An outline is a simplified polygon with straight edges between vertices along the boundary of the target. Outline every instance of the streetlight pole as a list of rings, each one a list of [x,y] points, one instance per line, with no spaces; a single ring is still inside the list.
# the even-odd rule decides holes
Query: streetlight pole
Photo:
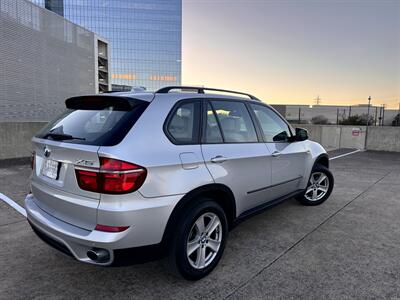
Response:
[[[366,128],[365,143],[364,148],[366,151],[367,147],[368,131],[369,120],[370,110],[371,96],[369,96],[368,99],[368,104],[367,115]]]

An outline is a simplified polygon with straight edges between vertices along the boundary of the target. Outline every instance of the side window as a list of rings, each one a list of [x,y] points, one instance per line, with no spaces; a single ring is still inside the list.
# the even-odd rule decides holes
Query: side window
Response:
[[[274,111],[265,106],[254,104],[250,104],[261,126],[265,142],[287,142],[291,134],[288,125],[283,121],[281,117],[277,115]]]
[[[208,102],[207,109],[207,117],[205,129],[205,143],[223,143],[223,140],[217,120],[210,104]]]
[[[241,143],[258,142],[256,132],[250,116],[244,103],[240,102],[232,101],[214,101],[210,101],[217,115],[218,120],[221,127],[223,138],[225,143]]]
[[[194,144],[198,143],[199,121],[200,105],[199,101],[186,102],[186,101],[175,108],[172,115],[169,119],[166,129],[172,139],[174,143],[181,144]]]

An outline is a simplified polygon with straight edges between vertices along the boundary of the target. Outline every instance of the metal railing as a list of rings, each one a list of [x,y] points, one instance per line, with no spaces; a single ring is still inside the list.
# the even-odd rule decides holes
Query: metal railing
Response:
[[[322,105],[315,105],[311,106],[303,105],[278,105],[277,108],[286,119],[291,123],[304,124],[335,125],[367,125],[367,119],[369,126],[400,126],[400,109],[388,109],[383,105],[379,106],[369,105],[334,106]]]

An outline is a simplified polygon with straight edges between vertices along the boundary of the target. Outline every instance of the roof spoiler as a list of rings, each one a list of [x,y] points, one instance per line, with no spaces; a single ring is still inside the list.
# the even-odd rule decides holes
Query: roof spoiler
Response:
[[[70,98],[65,101],[65,104],[68,109],[96,110],[104,109],[112,106],[115,110],[124,111],[130,111],[135,105],[135,99],[126,97],[107,95],[89,95],[87,96],[79,96]]]

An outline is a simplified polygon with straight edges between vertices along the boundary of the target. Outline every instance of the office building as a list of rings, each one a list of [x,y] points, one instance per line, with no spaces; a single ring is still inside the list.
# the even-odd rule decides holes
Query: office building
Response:
[[[108,42],[94,33],[65,19],[60,16],[26,0],[0,0],[0,117],[0,121],[47,121],[66,108],[63,100],[74,95],[98,93],[109,89],[108,58]]]
[[[167,85],[179,85],[181,81],[181,39],[182,17],[182,0],[122,0],[106,1],[100,0],[92,1],[70,0],[31,0],[38,4],[48,8],[70,20],[104,37],[111,43],[111,78],[114,89],[126,89],[133,86],[143,86],[150,90],[154,90]]]

